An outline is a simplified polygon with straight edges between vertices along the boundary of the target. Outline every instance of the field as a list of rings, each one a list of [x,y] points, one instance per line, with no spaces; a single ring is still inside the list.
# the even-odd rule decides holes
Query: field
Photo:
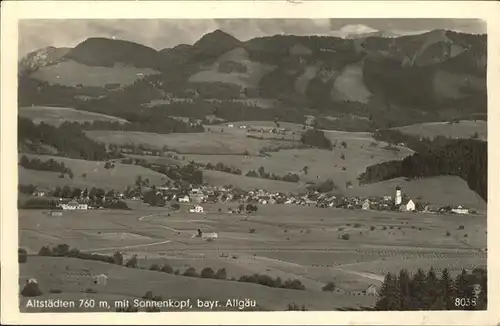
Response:
[[[60,173],[45,171],[29,170],[19,166],[19,184],[32,184],[42,188],[49,188],[57,186],[70,185],[74,187],[86,188],[97,187],[105,189],[123,190],[128,186],[133,186],[138,175],[144,179],[149,178],[151,184],[160,185],[167,177],[154,171],[139,166],[116,163],[114,169],[104,169],[105,162],[98,162],[42,155],[21,154],[31,158],[37,157],[43,161],[51,159],[62,162],[71,169],[74,175],[73,179],[69,179],[68,174],[63,178],[59,177]]]
[[[79,84],[86,86],[104,87],[107,84],[119,84],[123,86],[132,84],[136,80],[142,78],[147,75],[158,73],[150,68],[138,68],[127,66],[123,67],[119,66],[112,67],[96,67],[84,65],[71,60],[67,60],[56,64],[44,67],[35,72],[31,77],[53,84],[58,84],[68,86],[75,86]]]
[[[82,122],[105,121],[112,122],[129,123],[125,120],[117,117],[107,115],[69,108],[59,107],[52,107],[35,106],[31,107],[21,107],[18,112],[19,116],[31,119],[34,123],[38,124],[42,122],[55,126],[60,126],[64,121],[84,123]]]
[[[279,289],[227,280],[201,279],[69,258],[29,257],[27,264],[21,264],[20,284],[30,277],[36,277],[46,297],[76,298],[81,288],[93,288],[97,293],[88,295],[106,298],[138,298],[151,289],[154,294],[169,298],[201,298],[221,300],[244,297],[255,299],[260,309],[283,310],[289,303],[305,304],[309,310],[329,310],[344,307],[368,306],[373,304],[376,297],[361,293],[371,284],[379,287],[386,271],[398,271],[403,266],[412,271],[432,265],[438,272],[446,267],[455,275],[462,269],[486,265],[486,254],[480,250],[486,247],[486,219],[484,215],[459,216],[330,209],[323,209],[290,205],[260,205],[258,212],[249,216],[226,213],[229,208],[238,206],[224,204],[204,205],[207,212],[200,214],[186,212],[189,206],[182,206],[180,211],[174,212],[167,209],[152,208],[131,201],[132,211],[107,211],[64,212],[62,217],[51,216],[40,210],[20,210],[19,215],[19,232],[20,246],[27,249],[29,253],[36,253],[41,246],[65,243],[84,251],[111,254],[117,250],[123,252],[127,258],[134,254],[138,255],[140,267],[148,269],[151,264],[169,264],[181,274],[189,267],[194,267],[198,273],[205,267],[226,269],[228,279],[259,273],[283,279],[299,279],[307,290]],[[84,274],[108,272],[108,285],[94,286]],[[198,228],[206,232],[218,232],[219,238],[209,242],[193,236]],[[337,288],[333,293],[320,290],[328,282],[334,282]],[[50,294],[50,289],[60,289],[62,294]],[[340,235],[350,234],[350,240],[341,240]]]
[[[440,135],[452,138],[471,138],[476,132],[481,140],[487,140],[487,121],[475,120],[477,121],[461,121],[458,123],[451,124],[446,122],[433,122],[418,124],[408,126],[393,128],[401,131],[401,132],[419,136],[432,138]]]
[[[171,150],[181,154],[195,153],[200,154],[230,154],[244,155],[245,151],[253,155],[258,154],[262,149],[293,148],[301,145],[295,142],[276,140],[260,140],[245,137],[244,133],[237,130],[233,132],[226,132],[228,128],[224,129],[224,132],[215,132],[215,127],[214,132],[196,133],[181,133],[164,135],[158,134],[140,132],[118,131],[86,131],[87,135],[91,138],[104,143],[127,144],[141,144],[160,149],[166,146]]]

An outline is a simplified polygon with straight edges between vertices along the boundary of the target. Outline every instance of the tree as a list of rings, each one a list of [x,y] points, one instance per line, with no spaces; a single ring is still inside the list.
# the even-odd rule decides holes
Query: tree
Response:
[[[123,264],[124,259],[123,255],[119,252],[118,251],[114,253],[113,258],[114,264],[122,266]]]
[[[448,269],[445,268],[442,272],[441,277],[439,281],[439,295],[442,299],[442,306],[435,307],[436,309],[443,310],[451,310],[455,308],[454,300],[456,297],[456,291],[454,282],[449,273]]]
[[[439,287],[438,289],[439,283],[435,271],[433,267],[431,267],[428,272],[426,276],[425,282],[424,295],[423,301],[425,309],[430,309],[433,305],[436,299],[439,295]]]
[[[138,266],[138,262],[137,255],[134,255],[127,261],[125,266],[131,268],[137,268]]]
[[[375,309],[379,311],[398,310],[400,305],[394,305],[394,301],[396,298],[394,291],[395,286],[396,282],[395,283],[394,277],[391,273],[387,273],[385,277],[379,293],[377,301],[375,305]],[[390,309],[397,307],[396,309]]]
[[[398,285],[400,292],[401,297],[400,298],[400,310],[407,311],[405,310],[410,310],[411,306],[411,299],[410,288],[411,280],[407,270],[406,269],[402,269],[399,274],[397,279]]]
[[[38,255],[41,256],[52,256],[52,251],[50,247],[48,246],[43,246],[39,251]]]
[[[422,269],[418,269],[414,276],[413,276],[410,288],[411,304],[412,310],[423,310],[424,308],[425,285],[426,275]]]
[[[221,268],[220,270],[219,268],[215,274],[215,278],[218,279],[226,279],[227,277],[227,273],[225,268]]]
[[[329,282],[324,286],[323,286],[322,290],[325,291],[333,292],[334,291],[336,287],[334,283],[333,282]]]
[[[167,273],[171,274],[173,273],[173,269],[170,265],[166,264],[162,266],[161,271]]]
[[[307,176],[309,168],[308,166],[304,166],[304,168],[302,169],[305,175],[306,174]]]
[[[214,272],[211,268],[207,267],[208,268],[204,268],[201,272],[201,277],[204,278],[213,278],[215,277],[215,273]]]

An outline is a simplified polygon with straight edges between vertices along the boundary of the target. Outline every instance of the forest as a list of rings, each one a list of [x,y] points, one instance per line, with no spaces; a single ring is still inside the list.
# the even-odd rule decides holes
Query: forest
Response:
[[[448,270],[444,269],[439,278],[432,266],[426,274],[421,268],[414,275],[410,275],[407,270],[401,270],[398,275],[389,273],[386,275],[375,306],[375,310],[382,311],[438,310],[487,310],[487,269],[477,268],[470,273],[464,270],[453,280]],[[475,289],[478,284],[480,287],[480,292],[475,294]]]
[[[487,201],[487,143],[476,139],[453,139],[442,137],[437,137],[433,139],[419,139],[418,137],[401,135],[398,131],[391,131],[375,135],[375,139],[391,142],[402,141],[408,147],[417,152],[401,160],[385,162],[369,166],[358,178],[361,184],[372,183],[399,177],[407,177],[412,179],[443,175],[451,175],[458,176],[465,180],[470,188]]]
[[[58,151],[58,155],[71,158],[98,161],[106,160],[107,154],[105,146],[87,137],[83,129],[71,124],[64,124],[59,127],[52,126],[45,123],[35,124],[30,120],[19,116],[18,121],[18,148],[28,148],[30,151],[37,152],[42,148],[50,147]]]

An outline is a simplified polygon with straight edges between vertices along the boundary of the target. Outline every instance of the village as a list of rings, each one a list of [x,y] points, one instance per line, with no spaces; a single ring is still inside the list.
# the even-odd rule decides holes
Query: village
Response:
[[[400,187],[395,188],[395,196],[387,195],[382,197],[374,196],[367,197],[334,195],[312,191],[302,194],[271,192],[262,189],[249,191],[227,187],[219,187],[207,185],[192,187],[188,190],[173,186],[165,186],[153,187],[145,191],[140,192],[133,195],[122,193],[111,193],[103,196],[101,202],[115,203],[123,200],[144,201],[144,194],[148,192],[154,192],[154,195],[161,199],[160,203],[152,206],[165,206],[166,202],[176,203],[186,205],[192,205],[188,212],[195,213],[204,213],[205,209],[202,204],[213,204],[220,203],[229,204],[234,203],[240,206],[233,208],[228,208],[228,213],[238,213],[244,211],[245,204],[255,205],[297,205],[311,207],[387,211],[435,213],[446,214],[458,214],[463,215],[476,213],[474,211],[462,206],[437,206],[421,202],[406,195]],[[105,208],[101,205],[97,205],[91,199],[87,191],[83,191],[80,196],[68,199],[60,198],[57,207],[62,210],[69,211]],[[35,196],[42,197],[49,193],[45,191],[36,191]]]

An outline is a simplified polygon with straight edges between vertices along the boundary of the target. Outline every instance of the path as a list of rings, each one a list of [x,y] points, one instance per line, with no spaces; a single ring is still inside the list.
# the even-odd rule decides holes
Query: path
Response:
[[[165,244],[171,242],[171,240],[166,240],[164,241],[157,242],[146,244],[134,245],[117,247],[113,247],[99,248],[91,249],[79,250],[82,252],[86,252],[105,251],[122,249],[126,249],[143,247],[147,247],[156,245]]]

